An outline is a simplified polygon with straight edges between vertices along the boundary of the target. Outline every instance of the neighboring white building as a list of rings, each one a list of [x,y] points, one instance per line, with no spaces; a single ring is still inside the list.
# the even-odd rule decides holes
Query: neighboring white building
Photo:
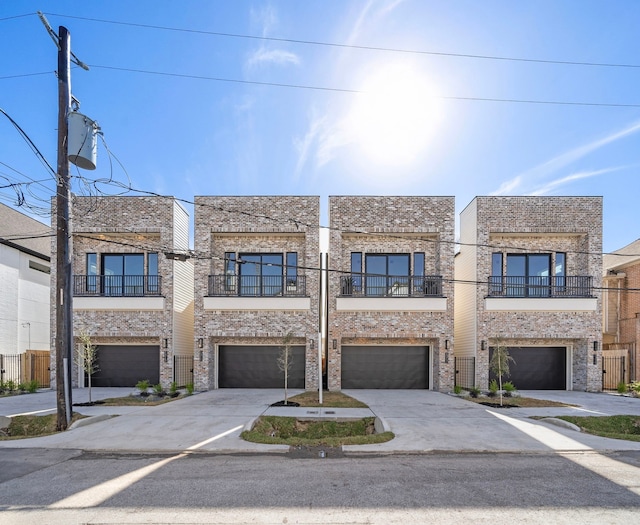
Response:
[[[6,355],[23,353],[27,350],[49,350],[50,332],[50,279],[51,229],[42,223],[0,203],[0,354]]]

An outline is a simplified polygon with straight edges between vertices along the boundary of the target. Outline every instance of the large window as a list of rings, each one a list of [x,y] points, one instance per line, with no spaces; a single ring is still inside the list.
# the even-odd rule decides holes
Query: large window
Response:
[[[144,254],[102,254],[102,273],[104,276],[104,295],[113,296],[140,296],[144,295]]]
[[[366,287],[367,295],[379,296],[394,295],[408,295],[408,291],[410,270],[410,259],[409,254],[366,254],[365,259]]]
[[[541,297],[550,295],[551,258],[551,254],[507,254],[506,274],[507,278],[507,295],[519,297],[525,296],[534,297]]]
[[[240,295],[253,296],[273,296],[282,294],[284,273],[283,254],[239,254],[239,269]]]
[[[288,289],[292,289],[297,286],[298,264],[298,256],[297,252],[287,252],[286,257],[286,281]]]

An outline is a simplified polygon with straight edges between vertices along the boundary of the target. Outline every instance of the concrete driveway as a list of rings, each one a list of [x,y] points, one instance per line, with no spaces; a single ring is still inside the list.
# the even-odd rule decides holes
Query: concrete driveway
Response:
[[[391,442],[374,445],[344,447],[347,453],[421,453],[439,451],[480,452],[539,452],[583,450],[640,450],[640,443],[596,437],[530,419],[530,416],[640,414],[640,399],[621,397],[616,395],[558,391],[522,392],[527,396],[567,402],[579,406],[558,408],[526,408],[493,409],[439,392],[415,390],[352,390],[344,392],[368,404],[372,412],[386,421],[396,436]],[[0,441],[0,447],[9,448],[27,447],[157,452],[195,451],[248,453],[253,452],[286,452],[288,447],[245,443],[239,436],[245,424],[268,410],[270,404],[283,398],[282,390],[225,389],[205,392],[158,406],[112,407],[74,407],[75,411],[91,416],[117,416],[51,436],[22,440]],[[13,415],[23,413],[43,413],[55,411],[55,391],[44,391],[39,393],[0,399],[0,415]],[[130,394],[133,389],[103,389],[93,388],[93,400]],[[79,389],[73,392],[74,402],[87,401],[87,390]]]

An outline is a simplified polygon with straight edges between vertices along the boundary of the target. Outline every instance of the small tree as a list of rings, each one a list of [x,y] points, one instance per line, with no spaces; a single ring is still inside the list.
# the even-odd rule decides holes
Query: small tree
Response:
[[[510,377],[510,363],[515,363],[515,360],[510,355],[506,346],[498,343],[494,349],[489,365],[491,371],[498,377],[499,387],[500,405],[503,406],[503,377]]]
[[[90,404],[92,401],[91,393],[92,379],[92,375],[99,371],[97,351],[97,346],[92,344],[90,336],[84,332],[79,335],[79,338],[81,345],[77,347],[75,356],[76,356],[75,362],[78,367],[84,370],[88,377],[89,399]]]
[[[278,355],[277,363],[278,367],[284,374],[284,391],[285,395],[284,404],[288,405],[288,377],[289,371],[293,363],[292,344],[293,334],[289,331],[283,338],[279,356]]]

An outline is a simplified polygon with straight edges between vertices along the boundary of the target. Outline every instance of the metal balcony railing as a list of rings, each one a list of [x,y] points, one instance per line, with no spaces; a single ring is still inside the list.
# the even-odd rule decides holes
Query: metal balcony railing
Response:
[[[442,276],[399,276],[356,274],[340,277],[340,296],[351,297],[442,297]]]
[[[161,296],[161,277],[156,275],[73,275],[73,296],[121,297],[136,297],[157,296]]]
[[[488,297],[527,298],[585,298],[593,296],[592,276],[490,276],[488,280]]]
[[[210,275],[208,279],[208,296],[213,297],[237,296],[260,297],[276,297],[280,296],[287,297],[295,297],[306,296],[306,276],[301,275],[295,276],[281,276],[277,275],[259,276],[250,275],[246,276],[228,275]]]

